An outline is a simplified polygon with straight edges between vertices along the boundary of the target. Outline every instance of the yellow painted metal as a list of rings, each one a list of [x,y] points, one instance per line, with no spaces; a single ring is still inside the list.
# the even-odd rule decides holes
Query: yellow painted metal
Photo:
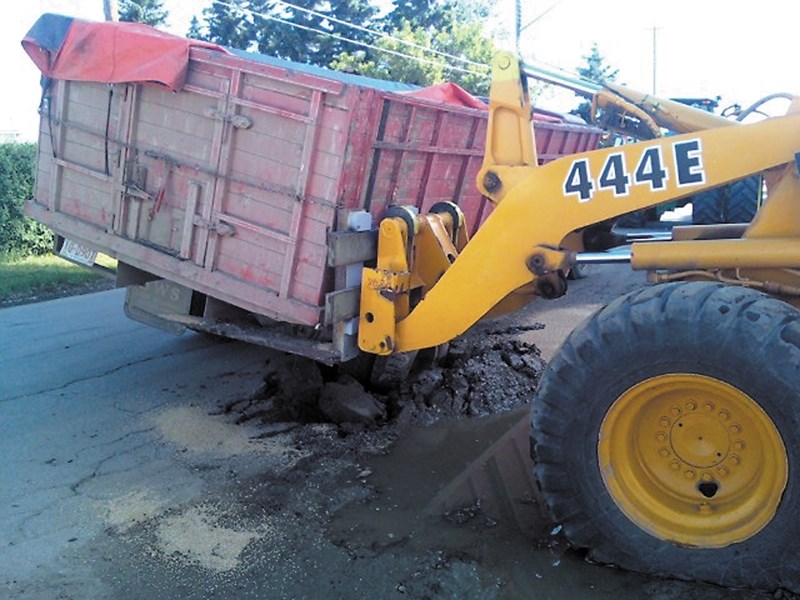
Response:
[[[396,322],[406,316],[409,311],[409,293],[411,286],[411,274],[408,259],[409,233],[406,221],[398,217],[383,219],[379,229],[378,257],[376,269],[364,268],[362,274],[359,331],[359,347],[364,351],[380,355],[389,355],[395,350]]]
[[[422,294],[426,293],[444,274],[459,254],[453,240],[451,215],[446,214],[435,214],[421,215],[418,219],[420,226],[415,241],[413,270],[423,282]]]
[[[537,296],[536,286],[532,283],[529,283],[511,292],[484,315],[485,318],[493,318],[509,314],[515,312],[531,303]]]
[[[763,239],[773,237],[800,237],[800,179],[794,164],[789,164],[773,177],[769,191],[768,200],[759,211],[745,234],[746,238]]]
[[[639,139],[651,139],[662,135],[660,126],[650,115],[635,104],[626,100],[611,92],[602,90],[592,98],[592,120],[598,125],[607,130],[633,136]],[[638,122],[635,131],[631,131],[630,126],[625,123],[633,116]]]
[[[619,508],[638,526],[658,538],[693,547],[718,548],[748,539],[766,526],[775,515],[788,479],[788,459],[781,435],[773,422],[756,401],[726,382],[710,377],[692,374],[677,373],[657,376],[634,385],[620,396],[609,409],[601,425],[598,443],[599,468],[606,487]]]
[[[396,349],[395,340],[396,321],[407,313],[408,293],[410,286],[410,273],[396,274],[382,270],[365,268],[362,275],[361,294],[361,313],[359,327],[359,347],[364,351],[380,355],[389,355]]]
[[[486,186],[489,175],[496,165],[523,167],[534,167],[538,164],[531,126],[531,107],[526,81],[521,75],[518,58],[509,53],[501,52],[496,55],[493,61],[493,71],[490,95],[490,106],[483,165],[477,177],[477,184],[480,190],[495,202],[501,202],[506,189],[514,186],[525,173],[525,169],[505,173],[501,186],[490,190]]]
[[[736,224],[718,224],[698,225],[676,226],[672,227],[672,239],[676,241],[684,241],[704,239],[737,239],[742,237],[747,229],[747,224],[742,223]]]
[[[535,168],[496,165],[491,169],[503,184],[508,179],[518,181],[514,186],[502,186],[498,193],[504,198],[447,272],[408,317],[399,323],[397,331],[398,352],[440,345],[461,334],[510,292],[535,279],[525,263],[538,247],[560,248],[563,239],[572,231],[616,216],[717,186],[744,176],[793,161],[795,152],[800,150],[800,117],[794,115],[744,126],[723,128],[633,144],[570,156]],[[564,194],[564,184],[575,161],[585,160],[590,173],[600,173],[610,154],[622,154],[627,165],[638,165],[645,152],[659,152],[670,172],[675,173],[674,143],[698,139],[704,157],[717,157],[706,161],[704,184],[681,187],[674,176],[667,180],[663,189],[653,191],[646,185],[633,185],[626,197],[616,197],[612,190],[597,190],[587,202]],[[760,146],[758,154],[748,150]]]
[[[463,215],[457,207],[438,213],[419,215],[414,210],[398,207],[406,212],[408,218],[388,217],[381,222],[379,230],[378,253],[376,268],[363,268],[362,275],[358,347],[367,352],[386,356],[396,350],[396,322],[408,315],[411,304],[411,291],[422,297],[436,284],[469,241]],[[409,232],[409,223],[413,223],[413,232]]]
[[[735,246],[723,241],[707,251],[711,242],[683,242],[699,245],[635,247],[634,264],[644,268],[664,268],[668,265],[732,268],[740,264],[798,267],[792,237],[800,236],[800,183],[794,170],[795,153],[800,151],[800,115],[793,114],[748,125],[727,126],[569,156],[540,167],[536,166],[527,89],[520,76],[519,64],[514,56],[502,52],[495,58],[485,159],[477,178],[478,187],[498,206],[449,267],[442,259],[450,250],[436,240],[438,226],[429,221],[422,229],[433,234],[428,249],[416,252],[406,244],[405,255],[413,265],[404,263],[400,246],[389,243],[387,252],[380,252],[378,269],[397,274],[411,273],[407,288],[423,286],[423,298],[406,317],[404,306],[395,304],[396,326],[389,323],[388,312],[380,309],[384,302],[375,296],[396,292],[384,289],[387,277],[371,274],[363,290],[361,327],[367,312],[381,315],[380,326],[358,336],[362,350],[384,352],[388,339],[397,353],[441,345],[463,333],[483,316],[528,302],[540,276],[552,278],[555,272],[571,265],[568,237],[578,229],[630,212],[697,193],[756,173],[772,170],[777,186],[745,237],[776,238],[776,231],[786,231],[785,239],[771,239],[760,251],[756,245]],[[576,172],[591,183],[588,189],[576,190]],[[740,249],[752,254],[751,262],[742,262]],[[534,267],[531,258],[541,254],[543,263]],[[681,107],[672,107],[680,121],[684,112]],[[656,184],[652,176],[654,169],[663,175]],[[658,111],[668,105],[650,102]],[[602,182],[603,173],[612,183]]]
[[[646,270],[663,269],[678,270],[728,268],[775,268],[800,267],[800,237],[795,237],[752,239],[751,238],[641,243],[633,244],[631,265],[635,269]]]
[[[636,107],[648,115],[650,119],[659,126],[677,133],[685,133],[735,125],[739,123],[703,110],[691,107],[676,101],[656,97],[650,94],[639,92],[612,82],[607,82],[603,86],[613,94],[603,94],[600,106],[606,108],[614,104],[616,97]]]

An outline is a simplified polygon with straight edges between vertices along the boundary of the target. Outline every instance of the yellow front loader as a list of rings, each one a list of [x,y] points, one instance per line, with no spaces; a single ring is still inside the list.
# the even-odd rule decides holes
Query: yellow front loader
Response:
[[[672,240],[633,243],[629,259],[633,268],[648,271],[655,285],[619,298],[573,331],[549,366],[533,403],[531,438],[536,477],[549,509],[575,547],[588,548],[593,559],[648,573],[709,581],[722,585],[800,591],[800,398],[797,391],[800,363],[800,115],[794,102],[787,115],[742,126],[649,98],[637,98],[632,104],[652,106],[651,120],[637,116],[647,127],[665,127],[666,112],[685,124],[684,133],[570,156],[539,167],[532,141],[529,98],[524,70],[513,55],[502,53],[494,60],[486,150],[477,185],[496,205],[492,214],[471,240],[466,239],[463,217],[454,206],[440,204],[432,215],[398,212],[381,221],[377,265],[364,271],[358,344],[365,351],[391,358],[449,342],[484,317],[512,311],[537,298],[557,298],[567,291],[566,273],[581,257],[593,227],[620,215],[701,192],[751,175],[764,174],[769,197],[750,225],[676,227]]]

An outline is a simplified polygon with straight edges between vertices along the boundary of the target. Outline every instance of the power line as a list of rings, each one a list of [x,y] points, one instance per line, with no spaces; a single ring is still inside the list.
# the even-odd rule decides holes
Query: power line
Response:
[[[520,29],[520,33],[529,27],[532,26],[558,6],[564,0],[559,0],[553,4]]]
[[[363,26],[342,20],[330,15],[326,15],[291,3],[285,0],[273,0],[279,4],[316,16],[326,20],[344,25],[360,31],[387,39],[447,58],[457,60],[461,62],[475,66],[486,67],[483,64],[461,57],[442,52],[435,49],[417,44],[414,42],[395,37],[387,33],[370,29]]]
[[[400,52],[349,38],[325,30],[303,25],[264,13],[259,13],[250,9],[234,5],[222,0],[214,0],[213,4],[217,4],[222,6],[258,17],[288,25],[300,29],[319,34],[367,48],[428,64],[441,65],[441,62]],[[295,5],[284,0],[275,0],[275,2],[311,15],[355,29],[436,55],[488,70],[488,66],[465,58],[443,52],[386,34],[327,15]],[[474,71],[451,65],[445,65],[450,70],[480,76],[488,76],[488,74]]]

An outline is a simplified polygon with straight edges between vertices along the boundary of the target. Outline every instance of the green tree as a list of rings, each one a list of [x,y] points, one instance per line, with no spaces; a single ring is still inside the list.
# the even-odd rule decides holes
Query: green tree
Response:
[[[169,13],[164,9],[162,0],[120,0],[119,17],[120,21],[135,22],[143,23],[155,27],[160,26],[165,24]]]
[[[292,0],[298,7],[314,11],[323,17],[293,7],[279,6],[272,10],[269,15],[297,25],[293,26],[272,20],[256,17],[260,32],[257,47],[260,52],[290,60],[323,66],[328,66],[339,53],[355,51],[359,46],[346,40],[371,41],[372,35],[344,24],[351,23],[367,28],[372,26],[372,20],[378,9],[367,0]]]
[[[23,256],[34,254],[46,254],[52,248],[52,234],[47,228],[25,216],[23,210],[24,201],[33,196],[37,145],[32,143],[6,143],[0,145],[0,255]]]
[[[455,81],[474,93],[485,94],[488,89],[487,70],[463,63],[457,58],[464,58],[488,66],[495,49],[491,41],[483,32],[482,24],[488,12],[489,0],[395,0],[393,9],[381,19],[376,18],[378,10],[371,0],[292,0],[292,7],[273,0],[230,0],[226,2],[214,2],[202,11],[202,20],[193,19],[188,36],[231,47],[258,52],[285,59],[334,68],[364,75],[425,85],[447,80]],[[386,31],[394,38],[377,38],[374,34],[344,25],[350,23],[376,31]],[[451,56],[444,56],[406,45],[403,40]],[[389,52],[367,48],[363,44],[373,45]],[[474,73],[464,73],[458,69],[465,69]]]
[[[423,28],[438,31],[446,31],[451,29],[457,24],[468,23],[485,20],[489,14],[490,4],[489,0],[392,0],[393,9],[382,20],[383,28],[388,31],[402,28],[404,22],[409,22],[413,28]]]
[[[447,81],[457,83],[472,93],[479,95],[487,95],[489,86],[488,70],[453,59],[453,56],[466,59],[487,66],[495,52],[493,42],[482,34],[481,22],[456,23],[446,30],[441,31],[413,26],[409,21],[404,21],[400,28],[391,32],[391,38],[380,39],[375,45],[388,52],[360,50],[352,54],[342,53],[332,64],[333,68],[372,77],[422,85],[429,85]],[[435,50],[442,54],[429,53],[428,48]],[[402,42],[412,42],[414,47]]]
[[[373,43],[381,50],[361,48],[354,53],[341,53],[332,64],[334,68],[378,78],[422,85],[429,85],[445,81],[455,82],[474,94],[485,95],[489,86],[488,70],[481,65],[489,65],[496,49],[491,39],[485,34],[483,24],[489,13],[489,0],[394,0],[392,10],[378,23],[389,36]]]
[[[226,3],[214,2],[203,11],[203,21],[193,23],[189,36],[244,50],[257,50],[265,54],[299,62],[327,66],[341,52],[351,52],[360,46],[346,40],[370,40],[372,35],[338,22],[351,23],[364,27],[370,27],[378,9],[367,0],[293,0],[292,4],[299,8],[292,7],[270,0],[232,0]]]
[[[202,24],[197,23],[195,18],[192,27],[198,38],[225,46],[246,50],[251,50],[255,48],[257,34],[253,19],[253,11],[261,9],[264,2],[260,0],[252,2],[248,0],[230,0],[224,3],[214,2],[202,11]]]
[[[203,39],[203,32],[200,23],[199,19],[195,16],[193,16],[190,22],[190,25],[186,35],[187,38],[194,39]]]
[[[581,58],[586,62],[577,68],[577,73],[584,78],[594,82],[602,84],[608,81],[615,81],[618,74],[618,70],[606,64],[605,58],[600,53],[597,43],[593,43],[589,53]],[[592,122],[591,107],[591,102],[583,100],[578,107],[569,112],[581,117],[587,122]]]

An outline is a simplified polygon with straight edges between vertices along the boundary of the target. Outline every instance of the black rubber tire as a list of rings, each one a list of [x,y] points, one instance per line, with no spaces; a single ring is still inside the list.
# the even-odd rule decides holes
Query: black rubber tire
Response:
[[[732,183],[726,186],[726,196],[723,214],[724,222],[729,223],[749,223],[755,215],[758,209],[760,201],[761,180],[761,176],[753,176]]]
[[[415,363],[417,357],[418,351],[411,351],[409,352],[392,354],[387,356],[375,356],[370,376],[370,387],[375,390],[386,391],[398,385],[407,379]]]
[[[800,518],[800,406],[797,384],[800,367],[800,313],[789,305],[752,290],[720,284],[695,282],[658,285],[623,296],[588,319],[570,335],[547,369],[532,408],[531,449],[535,464],[535,475],[549,509],[574,547],[589,549],[590,559],[649,574],[710,582],[718,585],[773,590],[781,587],[800,593]],[[648,534],[627,518],[609,495],[598,468],[598,434],[603,419],[614,400],[636,383],[657,375],[683,372],[703,374],[728,382],[752,397],[772,420],[781,435],[789,463],[789,480],[773,520],[749,539],[721,548],[694,548],[677,545]]]
[[[723,222],[723,192],[722,188],[716,188],[695,194],[692,198],[692,222],[695,224],[717,224]]]

